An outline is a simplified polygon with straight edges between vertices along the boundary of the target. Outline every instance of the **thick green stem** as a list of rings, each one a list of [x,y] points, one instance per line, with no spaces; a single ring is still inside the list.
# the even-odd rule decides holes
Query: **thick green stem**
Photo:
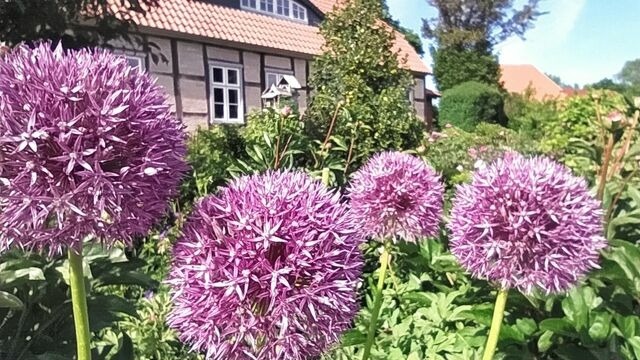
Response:
[[[495,305],[489,334],[487,342],[482,360],[492,360],[496,351],[498,341],[501,327],[504,315],[505,306],[507,300],[508,290],[504,289],[500,289],[498,292]]]
[[[330,184],[330,169],[327,167],[326,167],[322,169],[322,182],[325,186],[329,186]]]
[[[375,290],[374,306],[371,314],[371,318],[363,355],[362,360],[366,360],[369,358],[372,346],[374,341],[377,328],[377,322],[382,304],[383,298],[383,291],[386,272],[390,258],[388,241],[386,242],[383,248],[383,252],[380,256],[380,261],[379,276],[377,286]]]
[[[77,254],[74,250],[70,249],[68,253],[69,262],[70,282],[72,300],[73,314],[75,327],[77,347],[77,360],[91,360],[90,333],[85,286],[83,270],[83,266],[82,253]]]

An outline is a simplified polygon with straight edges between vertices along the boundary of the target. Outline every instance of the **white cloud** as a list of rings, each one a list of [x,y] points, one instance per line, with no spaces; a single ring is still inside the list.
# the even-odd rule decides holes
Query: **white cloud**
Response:
[[[509,39],[496,47],[501,63],[532,63],[534,64],[544,56],[548,55],[550,51],[561,48],[575,26],[586,3],[586,0],[549,0],[541,4],[541,11],[549,12],[539,18],[532,29],[525,34],[525,40],[515,37]]]

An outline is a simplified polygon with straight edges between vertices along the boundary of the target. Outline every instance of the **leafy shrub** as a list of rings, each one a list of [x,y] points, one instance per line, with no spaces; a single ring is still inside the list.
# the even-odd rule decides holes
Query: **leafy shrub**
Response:
[[[440,46],[438,49],[434,50],[433,55],[434,64],[433,68],[435,80],[439,90],[443,92],[463,83],[470,81],[474,81],[486,84],[494,84],[494,86],[498,86],[500,79],[500,68],[496,57],[489,51],[478,49],[471,49],[456,47]]]
[[[439,124],[450,124],[460,128],[466,131],[472,131],[476,125],[482,122],[505,124],[505,120],[502,95],[497,88],[479,82],[472,81],[463,83],[443,92],[439,110]]]
[[[75,353],[74,325],[69,297],[69,263],[65,256],[50,257],[16,250],[3,254],[0,260],[0,319],[0,359],[24,360],[40,358],[45,359],[70,359]],[[87,243],[84,249],[84,259],[87,267],[88,301],[91,330],[95,334],[92,344],[94,360],[133,358],[130,336],[119,330],[119,324],[129,316],[137,316],[134,303],[135,295],[125,298],[123,294],[133,294],[157,287],[157,283],[141,271],[145,262],[129,259],[121,249],[103,250],[100,246]]]
[[[244,142],[235,126],[223,125],[217,125],[207,129],[199,128],[189,140],[188,144],[187,160],[192,170],[182,185],[181,203],[188,204],[192,202],[195,197],[207,194],[215,190],[217,186],[224,184],[229,175],[227,170],[239,156],[243,156],[244,148]]]
[[[266,108],[260,111],[253,112],[248,116],[246,125],[241,132],[249,157],[247,161],[253,160],[253,170],[264,170],[268,168],[277,168],[282,167],[289,168],[305,165],[310,159],[309,151],[310,141],[304,131],[304,124],[298,111],[291,107],[286,106],[279,109],[271,108]]]
[[[522,136],[514,131],[495,124],[480,123],[473,132],[467,132],[458,128],[446,126],[442,132],[432,132],[423,147],[419,148],[419,154],[426,158],[429,163],[444,176],[445,180],[452,184],[466,181],[473,170],[483,162],[490,162],[500,156],[506,151],[515,151],[526,154],[535,152],[537,145],[530,139]]]
[[[382,13],[379,1],[367,0],[350,1],[339,10],[328,14],[320,30],[325,39],[324,53],[315,60],[313,72],[309,82],[315,93],[306,114],[307,128],[313,140],[323,143],[328,133],[346,143],[349,150],[345,154],[347,166],[357,167],[361,160],[382,149],[410,149],[417,145],[422,135],[422,123],[415,115],[407,94],[411,86],[411,74],[404,69],[393,50],[394,32],[379,23]]]
[[[512,93],[506,96],[504,106],[505,114],[508,119],[508,127],[514,130],[522,135],[537,141],[541,140],[545,135],[544,128],[546,124],[554,122],[559,117],[559,103],[555,100],[548,100],[540,101],[534,98],[532,92],[527,91],[524,94]]]
[[[561,102],[558,117],[547,119],[550,121],[543,123],[542,131],[545,135],[540,147],[542,151],[561,155],[565,153],[570,153],[569,145],[572,138],[582,139],[588,141],[594,140],[598,135],[602,128],[602,124],[598,122],[598,117],[605,117],[612,111],[624,111],[627,107],[623,96],[618,93],[607,90],[592,90],[588,95],[571,97]]]

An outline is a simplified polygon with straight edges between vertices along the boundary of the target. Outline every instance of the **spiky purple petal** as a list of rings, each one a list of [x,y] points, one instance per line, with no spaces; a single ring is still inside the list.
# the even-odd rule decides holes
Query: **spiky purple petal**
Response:
[[[174,246],[172,267],[169,278],[174,306],[168,318],[169,325],[178,331],[181,339],[197,350],[205,352],[208,359],[255,359],[264,360],[313,358],[329,347],[351,323],[358,309],[357,291],[363,260],[358,248],[362,237],[345,204],[341,203],[339,194],[329,191],[320,183],[299,172],[269,172],[262,175],[247,176],[236,180],[217,194],[201,200],[185,225],[183,235]]]
[[[448,227],[451,232],[451,250],[461,264],[476,277],[496,282],[505,288],[516,288],[525,293],[530,293],[536,287],[547,293],[563,292],[571,287],[587,272],[597,266],[599,250],[607,246],[603,234],[603,214],[600,202],[591,195],[585,180],[575,176],[565,167],[545,157],[527,158],[511,152],[490,165],[475,172],[472,183],[458,186]]]
[[[0,251],[12,245],[31,250],[47,250],[51,253],[59,253],[68,247],[77,247],[85,237],[92,236],[108,246],[119,240],[129,245],[133,236],[145,234],[156,220],[165,213],[168,199],[175,194],[184,171],[185,137],[183,127],[172,115],[164,92],[147,74],[131,68],[124,59],[103,50],[64,51],[60,46],[54,49],[46,42],[32,49],[22,46],[15,48],[0,60]]]
[[[348,194],[352,211],[362,222],[364,231],[367,235],[380,239],[385,239],[399,237],[411,242],[415,242],[417,238],[437,235],[443,207],[443,196],[444,188],[439,175],[421,159],[411,155],[398,152],[384,152],[375,155],[360,169],[353,175],[349,183]]]

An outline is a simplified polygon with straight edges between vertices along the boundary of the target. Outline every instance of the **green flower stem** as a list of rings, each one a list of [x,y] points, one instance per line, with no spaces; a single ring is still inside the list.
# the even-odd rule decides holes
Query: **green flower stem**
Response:
[[[387,241],[384,245],[382,254],[380,256],[380,265],[378,283],[375,292],[374,306],[371,314],[371,318],[363,355],[362,360],[366,360],[369,358],[372,346],[373,345],[377,328],[377,322],[381,308],[383,299],[383,292],[385,277],[390,258],[389,249],[389,242]]]
[[[70,249],[68,253],[69,265],[71,294],[77,346],[77,360],[91,360],[90,335],[89,322],[83,268],[83,260],[82,253],[77,254],[74,250]]]
[[[482,360],[492,360],[496,351],[498,341],[501,327],[503,321],[506,302],[507,300],[508,290],[504,289],[500,289],[497,294],[492,321],[488,338],[484,353]]]
[[[330,169],[327,167],[326,167],[322,169],[322,182],[325,186],[329,186],[330,184]]]

